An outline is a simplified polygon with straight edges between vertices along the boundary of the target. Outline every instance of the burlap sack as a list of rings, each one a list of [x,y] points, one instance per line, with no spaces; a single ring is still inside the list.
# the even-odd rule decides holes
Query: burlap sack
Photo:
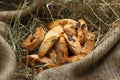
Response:
[[[111,30],[106,36],[102,43],[93,50],[95,51],[93,51],[82,60],[81,60],[77,62],[61,66],[57,68],[49,69],[37,75],[34,80],[120,80],[120,49],[120,20],[118,20],[113,24],[113,28]]]
[[[110,32],[108,33],[101,44],[95,48],[93,52],[92,52],[88,55],[82,60],[78,61],[74,63],[68,64],[55,68],[46,70],[39,74],[35,76],[34,80],[119,80],[120,78],[120,63],[119,65],[120,57],[119,59],[120,55],[120,20],[117,20],[116,23],[112,24],[114,25]],[[0,27],[0,65],[0,80],[9,80],[11,75],[13,72],[15,68],[15,55],[14,53],[8,44],[5,40],[1,35],[2,35],[6,34],[4,32],[5,28],[1,27],[3,28]],[[10,21],[16,17],[18,12],[22,10],[17,11],[16,8],[8,6],[8,7],[1,5],[0,6],[0,21],[9,23]],[[23,17],[36,10],[45,0],[33,0],[35,1],[29,0],[32,1],[30,6],[29,6],[22,11],[21,17]],[[2,1],[9,4],[9,3],[13,3],[12,2],[16,4],[21,3],[19,2],[24,3],[23,0],[0,0]]]
[[[4,40],[2,36],[0,34],[0,80],[9,80],[13,73],[15,69],[16,63],[15,53],[14,53],[8,43]]]
[[[14,53],[9,45],[3,37],[5,37],[7,26],[5,23],[1,22],[0,23],[0,80],[9,80],[15,70],[16,62],[16,60],[15,53]]]

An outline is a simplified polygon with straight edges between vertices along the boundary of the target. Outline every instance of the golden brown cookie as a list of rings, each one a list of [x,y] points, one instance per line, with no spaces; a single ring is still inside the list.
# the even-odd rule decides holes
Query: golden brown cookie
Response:
[[[70,24],[74,26],[75,28],[77,23],[75,20],[69,19],[59,19],[54,21],[53,21],[49,23],[48,24],[47,26],[48,30],[49,30],[59,25],[63,27],[67,24]]]
[[[76,54],[77,55],[81,53],[82,47],[80,43],[79,42],[78,38],[74,35],[69,34],[65,33],[64,32],[64,36],[68,45],[68,46],[73,53],[74,54]]]
[[[87,40],[84,45],[83,49],[82,49],[81,53],[86,54],[90,53],[94,48],[94,44],[95,46],[94,41],[90,40]]]
[[[44,30],[41,26],[36,28],[34,33],[32,35],[32,33],[24,40],[22,44],[22,49],[23,47],[26,51],[31,52],[37,48],[38,46],[39,48],[39,46],[42,42],[44,38],[45,34],[45,31]]]
[[[48,32],[45,36],[45,37],[42,43],[39,48],[38,53],[39,57],[42,57],[46,55],[47,53],[52,47],[60,36],[63,32],[63,30],[61,26],[57,26],[55,27],[49,31]]]
[[[64,37],[62,36],[61,35],[59,39],[55,44],[55,48],[57,55],[58,61],[60,61],[60,59],[64,57],[68,57],[68,50],[66,41]]]

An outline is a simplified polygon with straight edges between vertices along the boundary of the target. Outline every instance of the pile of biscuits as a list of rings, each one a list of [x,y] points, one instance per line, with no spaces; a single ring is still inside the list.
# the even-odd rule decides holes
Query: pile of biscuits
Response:
[[[25,40],[24,39],[22,43],[22,47],[27,53],[31,53],[35,51],[33,50],[37,50],[37,53],[35,54],[31,54],[24,57],[23,60],[25,62],[30,66],[35,66],[39,67],[37,69],[38,72],[44,71],[43,70],[55,67],[62,65],[66,63],[70,63],[75,62],[82,59],[94,49],[94,45],[95,35],[93,32],[89,31],[86,22],[85,23],[84,19],[80,19],[77,21],[70,19],[61,19],[54,21],[47,24],[46,29],[47,27],[47,31],[41,26],[36,28],[33,34],[32,32]]]

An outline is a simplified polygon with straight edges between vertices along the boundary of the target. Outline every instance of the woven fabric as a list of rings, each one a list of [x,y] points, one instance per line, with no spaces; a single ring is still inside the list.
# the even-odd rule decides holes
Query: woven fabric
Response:
[[[16,62],[15,54],[12,50],[8,43],[4,40],[4,39],[0,34],[0,80],[9,80],[15,70]]]
[[[57,68],[50,69],[46,70],[39,74],[35,76],[34,80],[119,80],[120,78],[120,63],[119,65],[120,59],[120,20],[118,20],[113,24],[113,28],[106,35],[104,39],[101,44],[94,49],[94,50],[83,59],[77,62],[69,64],[64,65]]]
[[[113,27],[108,34],[107,33],[103,41],[89,54],[83,59],[74,63],[67,64],[59,67],[46,70],[36,75],[35,74],[34,80],[119,80],[120,78],[120,63],[119,65],[120,59],[120,20],[117,20],[113,25]],[[13,1],[13,3],[18,4],[19,2],[23,3],[24,0],[1,0],[2,1],[6,3],[7,5],[1,4],[0,7],[0,21],[3,21],[1,22],[0,23],[0,64],[0,80],[8,80],[15,69],[15,53],[14,53],[9,45],[2,36],[5,34],[5,28],[2,27],[6,25],[3,22],[11,23],[9,22],[17,16],[18,12],[15,7],[11,6],[11,8],[8,4],[12,2]],[[48,1],[46,0],[33,0],[35,1],[30,3],[32,4],[25,9],[24,8],[22,15],[21,13],[21,18],[36,10],[43,2]],[[20,9],[19,11],[21,11]]]

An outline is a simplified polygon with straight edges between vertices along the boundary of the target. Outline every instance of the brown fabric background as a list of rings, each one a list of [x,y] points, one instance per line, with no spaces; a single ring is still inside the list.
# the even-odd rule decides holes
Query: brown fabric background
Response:
[[[110,32],[108,33],[102,43],[93,50],[95,51],[92,52],[83,59],[77,62],[61,66],[60,67],[47,70],[46,70],[39,74],[35,76],[34,80],[119,80],[120,78],[120,40],[120,20],[117,20],[116,23],[112,24],[114,25]],[[0,64],[1,62],[0,69],[0,80],[5,80],[9,79],[10,75],[14,70],[15,66],[15,57],[14,53],[11,49],[7,42],[5,41],[1,35],[1,34],[4,35],[4,31],[3,33],[4,28],[2,27],[0,33]],[[8,8],[8,6],[6,5],[0,4],[0,21],[6,22],[7,20],[8,22],[12,19],[10,18],[15,18],[17,14],[17,11],[12,11],[11,10],[15,10],[16,8],[12,6]],[[45,0],[34,0],[34,2],[28,7],[24,10],[22,15],[23,17],[27,15],[28,13],[33,11],[36,10],[37,7],[43,3],[41,2],[45,2]],[[3,1],[6,3],[13,3],[11,2],[18,4],[18,2],[21,2],[25,0],[0,0]],[[0,23],[0,27],[2,25],[5,25]],[[2,54],[5,57],[1,57]],[[4,49],[5,49],[3,52],[1,51]],[[9,13],[8,10],[10,10],[10,11]],[[5,54],[8,53],[10,54]],[[3,28],[3,30],[2,29]]]
[[[8,43],[4,40],[4,39],[0,34],[0,80],[9,80],[10,78],[11,77],[12,77],[14,70],[15,72],[16,63],[16,59],[15,54],[12,50]]]
[[[92,52],[88,55],[82,60],[78,61],[78,62],[65,65],[61,66],[60,67],[47,70],[37,75],[34,80],[119,80],[120,78],[120,20],[117,20],[114,24],[113,28],[111,30],[106,36],[104,40],[100,45],[95,48],[93,52]]]

